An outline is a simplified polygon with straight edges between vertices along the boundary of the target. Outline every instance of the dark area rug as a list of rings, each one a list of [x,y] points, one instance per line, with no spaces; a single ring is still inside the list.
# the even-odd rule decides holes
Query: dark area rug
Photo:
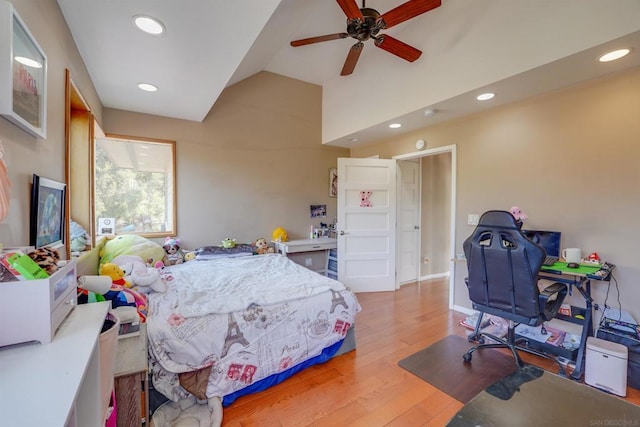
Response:
[[[493,349],[484,349],[474,352],[470,363],[464,363],[463,355],[473,344],[461,337],[451,335],[416,353],[398,362],[399,366],[403,368],[439,389],[462,403],[467,403],[476,395],[495,382],[513,373],[516,369],[515,361],[512,357]]]
[[[617,397],[580,383],[545,371],[538,377],[518,384],[518,378],[509,378],[509,384],[502,384],[511,392],[508,399],[489,393],[489,389],[481,392],[468,403],[450,420],[446,427],[474,427],[481,426],[504,427],[575,426],[640,426],[640,407]],[[530,372],[534,376],[539,374]]]

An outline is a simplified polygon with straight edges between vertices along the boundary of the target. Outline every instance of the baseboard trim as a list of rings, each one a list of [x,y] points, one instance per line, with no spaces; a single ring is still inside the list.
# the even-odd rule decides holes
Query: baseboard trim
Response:
[[[476,311],[471,308],[469,308],[457,305],[454,305],[453,308],[454,311],[457,311],[463,313],[467,315],[470,315],[474,313]]]
[[[422,281],[424,281],[432,279],[442,278],[445,277],[449,277],[450,273],[449,272],[445,272],[443,273],[430,274],[428,275],[422,276],[417,280]]]

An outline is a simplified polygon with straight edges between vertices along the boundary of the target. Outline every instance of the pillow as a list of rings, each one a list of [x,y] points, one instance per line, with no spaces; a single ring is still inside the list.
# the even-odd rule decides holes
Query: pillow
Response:
[[[100,253],[100,265],[113,261],[114,258],[120,255],[133,255],[138,256],[145,261],[151,260],[152,265],[158,261],[162,261],[165,255],[165,251],[161,245],[138,235],[119,235],[112,239],[108,239]]]
[[[255,247],[250,244],[238,244],[232,248],[225,248],[221,246],[207,246],[201,247],[195,250],[196,256],[196,260],[201,260],[242,256],[253,255],[255,252]]]

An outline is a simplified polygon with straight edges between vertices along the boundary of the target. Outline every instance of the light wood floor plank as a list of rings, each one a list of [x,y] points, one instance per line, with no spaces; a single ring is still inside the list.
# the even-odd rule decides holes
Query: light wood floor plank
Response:
[[[301,427],[306,426],[323,427],[361,426],[370,427],[443,426],[462,408],[463,404],[396,365],[398,361],[450,335],[466,336],[467,331],[458,324],[466,316],[448,309],[448,278],[407,285],[395,292],[361,293],[357,295],[362,307],[356,322],[357,350],[304,370],[282,383],[262,392],[240,398],[224,410],[223,427]],[[524,354],[525,361],[555,372],[557,368],[547,360]],[[627,401],[640,405],[640,390],[629,389]]]

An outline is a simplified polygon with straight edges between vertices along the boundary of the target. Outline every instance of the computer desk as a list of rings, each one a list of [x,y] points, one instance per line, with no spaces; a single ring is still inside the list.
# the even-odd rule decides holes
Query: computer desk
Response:
[[[585,300],[586,308],[585,307],[584,319],[580,319],[582,324],[581,338],[575,363],[575,368],[569,378],[579,381],[584,373],[584,367],[586,344],[587,338],[594,335],[593,321],[593,300],[591,296],[591,280],[606,281],[611,281],[611,270],[606,275],[600,276],[595,273],[600,270],[600,266],[594,265],[582,264],[577,268],[568,268],[566,262],[557,262],[551,266],[542,266],[539,274],[539,278],[567,284],[569,285],[569,293],[573,292],[571,287],[575,287]],[[568,319],[563,316],[557,316],[558,318],[576,323],[576,318]]]

